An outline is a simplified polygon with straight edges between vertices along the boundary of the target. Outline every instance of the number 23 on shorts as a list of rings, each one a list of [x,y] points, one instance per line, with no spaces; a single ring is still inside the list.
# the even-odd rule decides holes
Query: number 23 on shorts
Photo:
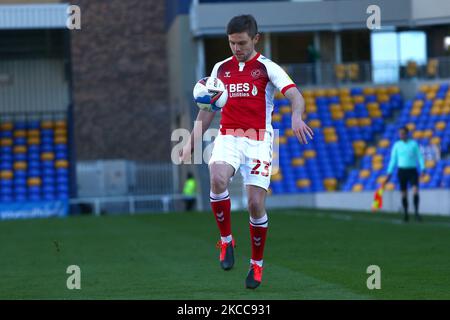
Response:
[[[269,168],[271,164],[270,162],[264,161],[261,162],[261,161],[257,159],[253,159],[253,162],[255,165],[252,169],[250,173],[250,174],[257,175],[261,174],[262,176],[267,177],[269,176]],[[264,165],[263,170],[264,171],[259,171],[262,163]]]

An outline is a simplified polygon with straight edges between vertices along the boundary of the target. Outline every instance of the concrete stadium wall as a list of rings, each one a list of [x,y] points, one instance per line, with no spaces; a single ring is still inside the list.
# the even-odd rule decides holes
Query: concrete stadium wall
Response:
[[[115,0],[75,0],[70,3],[81,7],[81,30],[71,30],[71,40],[74,112],[74,132],[77,160],[112,159],[143,160],[167,162],[170,158],[170,112],[168,94],[168,76],[165,21],[165,1]]]
[[[373,199],[373,191],[368,192],[360,192],[356,193],[348,192],[330,192],[311,194],[287,195],[272,195],[267,198],[266,204],[268,208],[278,208],[301,207],[324,209],[355,210],[362,211],[370,211]],[[424,214],[445,215],[450,217],[450,190],[444,189],[437,189],[435,190],[422,190],[420,193],[420,212]],[[399,191],[390,191],[384,193],[383,200],[383,212],[402,212],[401,196]],[[412,192],[409,193],[409,202],[410,212],[413,212]]]

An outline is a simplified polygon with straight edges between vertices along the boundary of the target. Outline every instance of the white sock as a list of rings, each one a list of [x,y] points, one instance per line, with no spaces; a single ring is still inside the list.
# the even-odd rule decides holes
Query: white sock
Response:
[[[268,227],[268,218],[266,213],[263,217],[259,218],[254,218],[250,216],[250,224],[257,227]]]
[[[263,266],[263,260],[258,260],[258,261],[251,259],[250,258],[250,263],[252,264],[256,264],[261,267]]]
[[[221,241],[224,242],[228,243],[232,241],[232,235],[228,235],[230,236],[222,237],[221,236]]]

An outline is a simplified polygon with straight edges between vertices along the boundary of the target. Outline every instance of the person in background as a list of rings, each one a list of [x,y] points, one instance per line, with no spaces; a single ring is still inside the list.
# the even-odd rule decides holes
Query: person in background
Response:
[[[402,198],[402,203],[404,211],[404,221],[408,222],[408,202],[407,191],[408,183],[412,185],[414,206],[415,210],[415,218],[418,222],[422,220],[419,214],[419,175],[417,169],[418,165],[423,176],[425,167],[424,163],[424,159],[419,149],[419,146],[417,142],[409,138],[409,132],[407,127],[402,127],[399,132],[400,140],[396,142],[393,146],[387,172],[388,174],[386,179],[383,184],[383,187],[390,179],[395,166],[398,166],[398,176]]]
[[[183,190],[183,194],[185,197],[184,202],[185,200],[185,210],[187,211],[191,211],[194,209],[196,201],[196,192],[197,190],[196,181],[192,173],[190,171],[187,175],[187,178],[184,184]]]

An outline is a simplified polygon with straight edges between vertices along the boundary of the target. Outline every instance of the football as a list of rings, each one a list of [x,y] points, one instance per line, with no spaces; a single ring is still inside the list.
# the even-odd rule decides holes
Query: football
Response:
[[[194,87],[193,92],[194,100],[199,108],[206,111],[212,112],[220,110],[224,107],[227,101],[228,97],[228,93],[224,84],[220,79],[213,77],[206,77],[199,80]]]

